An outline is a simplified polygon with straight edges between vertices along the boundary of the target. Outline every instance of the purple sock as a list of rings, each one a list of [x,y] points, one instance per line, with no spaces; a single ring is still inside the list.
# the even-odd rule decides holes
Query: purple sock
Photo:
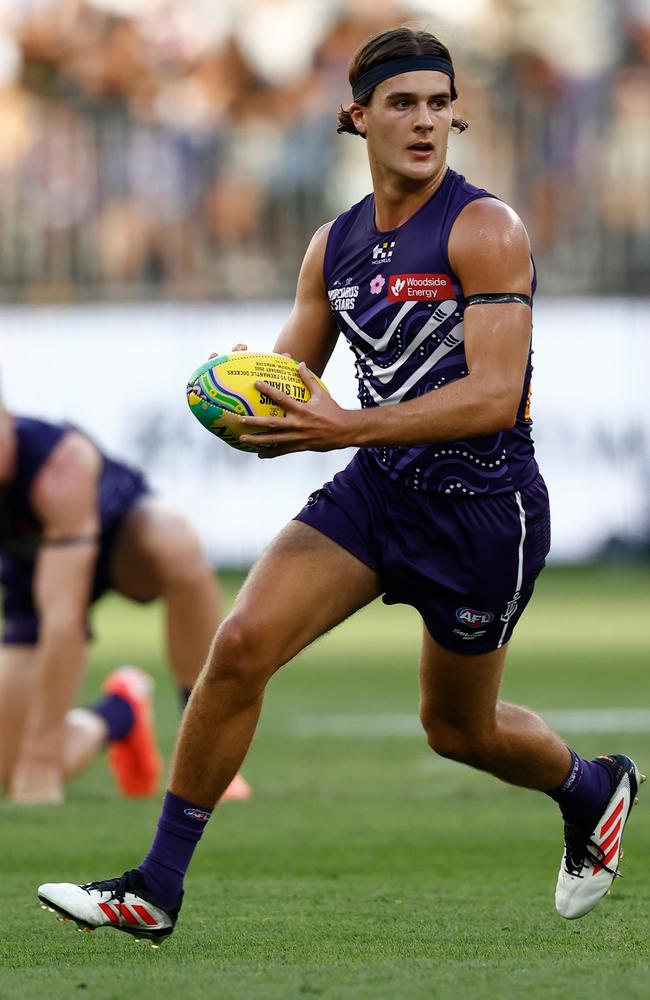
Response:
[[[87,708],[102,718],[108,727],[107,743],[122,739],[127,736],[134,723],[134,712],[128,701],[116,694],[110,694]]]
[[[569,748],[571,755],[571,766],[565,779],[561,785],[547,794],[557,802],[565,821],[578,825],[592,828],[604,806],[611,794],[611,780],[609,772],[605,766],[596,761],[586,761]]]
[[[179,797],[168,791],[165,796],[156,836],[146,859],[137,867],[145,879],[152,896],[152,901],[164,909],[171,909],[177,905],[182,894],[183,880],[196,846],[211,815],[211,811]]]

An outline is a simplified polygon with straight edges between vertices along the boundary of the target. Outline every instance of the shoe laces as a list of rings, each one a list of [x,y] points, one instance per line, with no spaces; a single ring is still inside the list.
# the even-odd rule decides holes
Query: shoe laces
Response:
[[[604,863],[605,851],[592,839],[591,834],[587,833],[580,827],[566,822],[564,826],[565,852],[565,868],[569,875],[579,878],[583,878],[581,871],[587,861],[591,862],[592,867],[598,865],[614,877],[622,877],[619,871],[611,869]]]
[[[92,891],[97,891],[101,893],[110,893],[109,898],[118,902],[124,902],[126,892],[131,891],[139,894],[137,888],[134,886],[133,871],[127,871],[120,876],[111,879],[95,881],[79,886],[89,894]]]
[[[163,910],[171,919],[174,924],[181,909],[183,898],[183,892],[174,906],[167,905],[163,906],[150,896],[145,880],[137,868],[124,872],[121,876],[110,879],[96,881],[84,884],[79,887],[89,894],[93,891],[109,894],[107,901],[114,901],[124,904],[126,892],[131,892],[146,901]]]

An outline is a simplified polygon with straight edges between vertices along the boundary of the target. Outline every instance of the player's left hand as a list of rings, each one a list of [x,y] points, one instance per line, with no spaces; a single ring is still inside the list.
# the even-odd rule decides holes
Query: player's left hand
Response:
[[[320,385],[310,372],[305,363],[301,361],[299,370],[301,379],[312,394],[307,403],[299,402],[263,381],[256,382],[256,388],[274,400],[285,410],[286,416],[274,418],[242,416],[241,421],[251,432],[241,436],[240,441],[259,449],[258,456],[265,459],[307,450],[321,452],[342,448],[354,443],[350,438],[350,425],[354,412],[341,408]]]

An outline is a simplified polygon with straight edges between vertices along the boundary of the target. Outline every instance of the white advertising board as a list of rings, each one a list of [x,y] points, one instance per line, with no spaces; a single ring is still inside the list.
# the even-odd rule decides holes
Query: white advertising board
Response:
[[[258,350],[269,350],[290,308],[286,302],[246,306],[164,304],[51,307],[0,307],[0,364],[4,401],[13,412],[73,422],[91,434],[107,452],[143,467],[155,488],[192,517],[214,561],[222,565],[246,565],[301,506],[309,493],[348,461],[349,453],[303,454],[266,462],[234,451],[210,436],[190,415],[183,392],[188,375],[213,351],[225,352],[239,340]],[[551,494],[553,521],[552,560],[581,561],[597,555],[612,538],[632,543],[650,538],[650,420],[645,382],[650,368],[650,300],[542,300],[535,307],[533,406],[537,454]],[[339,342],[324,378],[333,395],[343,406],[357,406],[352,354]]]

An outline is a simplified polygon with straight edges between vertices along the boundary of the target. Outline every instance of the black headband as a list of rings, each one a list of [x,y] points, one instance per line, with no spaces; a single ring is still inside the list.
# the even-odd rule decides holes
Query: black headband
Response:
[[[355,82],[352,88],[353,100],[356,100],[385,80],[403,73],[422,70],[438,71],[448,75],[453,83],[454,77],[454,71],[452,63],[446,58],[430,55],[418,55],[399,58],[387,61],[366,71]]]

